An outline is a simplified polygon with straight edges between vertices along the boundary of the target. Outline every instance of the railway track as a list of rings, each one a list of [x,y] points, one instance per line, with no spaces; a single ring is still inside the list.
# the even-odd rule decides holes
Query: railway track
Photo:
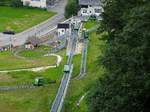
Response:
[[[69,85],[69,84],[71,77],[73,69],[73,64],[72,62],[76,46],[78,34],[78,30],[73,30],[72,35],[72,39],[71,37],[72,41],[72,44],[70,52],[68,58],[66,66],[67,65],[68,65],[70,70],[68,71],[70,72],[64,72],[64,73],[60,86],[58,90],[58,92],[54,101],[51,109],[50,112],[60,112],[62,108],[64,101]]]

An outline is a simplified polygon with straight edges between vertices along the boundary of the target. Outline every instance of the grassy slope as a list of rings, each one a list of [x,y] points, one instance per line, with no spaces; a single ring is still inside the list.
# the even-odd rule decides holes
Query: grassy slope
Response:
[[[91,21],[85,22],[84,27],[87,29],[89,29],[98,24],[97,21],[93,20],[89,20]]]
[[[90,44],[88,50],[88,70],[86,76],[81,80],[74,80],[74,78],[71,82],[70,88],[68,94],[65,107],[65,112],[87,112],[88,106],[87,108],[87,103],[86,99],[84,99],[79,108],[76,106],[77,101],[79,100],[81,96],[85,94],[91,87],[94,82],[103,74],[104,70],[102,67],[97,68],[97,57],[100,55],[102,55],[102,50],[105,48],[106,44],[104,41],[99,41],[98,38],[100,36],[95,34],[97,33],[94,33],[90,34]],[[79,66],[78,63],[77,65],[73,65],[75,66]],[[78,72],[80,71],[75,71]],[[100,45],[100,49],[99,47]]]
[[[51,12],[48,12],[40,9],[24,8],[18,8],[6,7],[0,6],[0,32],[1,32],[7,29],[12,29],[16,31],[16,32],[20,32],[33,26],[38,24],[47,19],[53,16],[54,16],[55,13]]]
[[[19,90],[15,91],[3,92],[0,91],[0,110],[3,112],[48,112],[53,100],[54,100],[56,93],[60,83],[63,72],[63,68],[66,61],[65,53],[66,52],[62,51],[58,54],[61,54],[64,58],[63,57],[63,61],[61,64],[58,68],[50,69],[47,70],[39,73],[29,72],[16,72],[5,74],[0,74],[0,85],[9,85],[20,84],[33,81],[35,77],[41,76],[52,80],[56,80],[56,83],[49,85],[48,86],[43,88],[43,87],[32,90]],[[7,76],[1,80],[1,76]]]

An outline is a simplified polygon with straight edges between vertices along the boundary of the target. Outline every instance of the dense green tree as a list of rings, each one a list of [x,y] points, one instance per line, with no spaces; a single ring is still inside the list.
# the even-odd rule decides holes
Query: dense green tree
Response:
[[[23,2],[20,0],[12,0],[10,4],[10,6],[15,7],[22,7],[23,6]]]
[[[102,27],[102,31],[108,31],[108,48],[105,52],[105,56],[100,60],[104,66],[106,68],[107,72],[104,77],[99,80],[96,85],[91,91],[89,98],[90,105],[89,108],[90,112],[150,112],[150,68],[149,70],[150,62],[150,2],[147,0],[133,0],[135,1],[127,0],[105,0],[105,5],[104,7],[105,11],[103,15]]]
[[[68,0],[68,3],[65,9],[65,17],[68,18],[72,16],[73,16],[77,15],[78,11],[78,0]]]
[[[23,6],[23,4],[21,0],[0,0],[0,6],[7,6],[18,7]]]

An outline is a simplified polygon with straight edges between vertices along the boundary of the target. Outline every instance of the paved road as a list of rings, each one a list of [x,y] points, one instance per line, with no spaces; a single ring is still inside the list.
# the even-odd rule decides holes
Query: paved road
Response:
[[[73,68],[73,66],[72,62],[76,46],[78,33],[76,30],[72,35],[72,44],[71,48],[72,47],[68,57],[67,64],[67,66],[68,64],[70,68],[70,72],[68,73],[64,73],[64,75],[61,82],[57,95],[54,101],[51,109],[50,112],[60,112],[62,108],[66,94],[69,84],[70,81]]]
[[[0,47],[5,46],[11,44],[15,46],[19,46],[24,44],[28,38],[29,37],[37,35],[38,36],[45,35],[43,34],[48,32],[46,31],[53,31],[56,27],[57,23],[58,23],[64,20],[64,10],[67,3],[67,0],[60,0],[55,7],[47,9],[51,11],[57,12],[57,15],[47,20],[42,23],[24,31],[24,32],[19,33],[15,35],[5,35],[1,33],[0,36]]]

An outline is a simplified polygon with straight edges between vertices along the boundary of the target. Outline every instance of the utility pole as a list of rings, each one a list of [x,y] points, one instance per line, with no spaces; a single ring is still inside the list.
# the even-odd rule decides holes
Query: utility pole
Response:
[[[11,52],[12,49],[12,36],[10,36],[10,41],[9,48]]]

